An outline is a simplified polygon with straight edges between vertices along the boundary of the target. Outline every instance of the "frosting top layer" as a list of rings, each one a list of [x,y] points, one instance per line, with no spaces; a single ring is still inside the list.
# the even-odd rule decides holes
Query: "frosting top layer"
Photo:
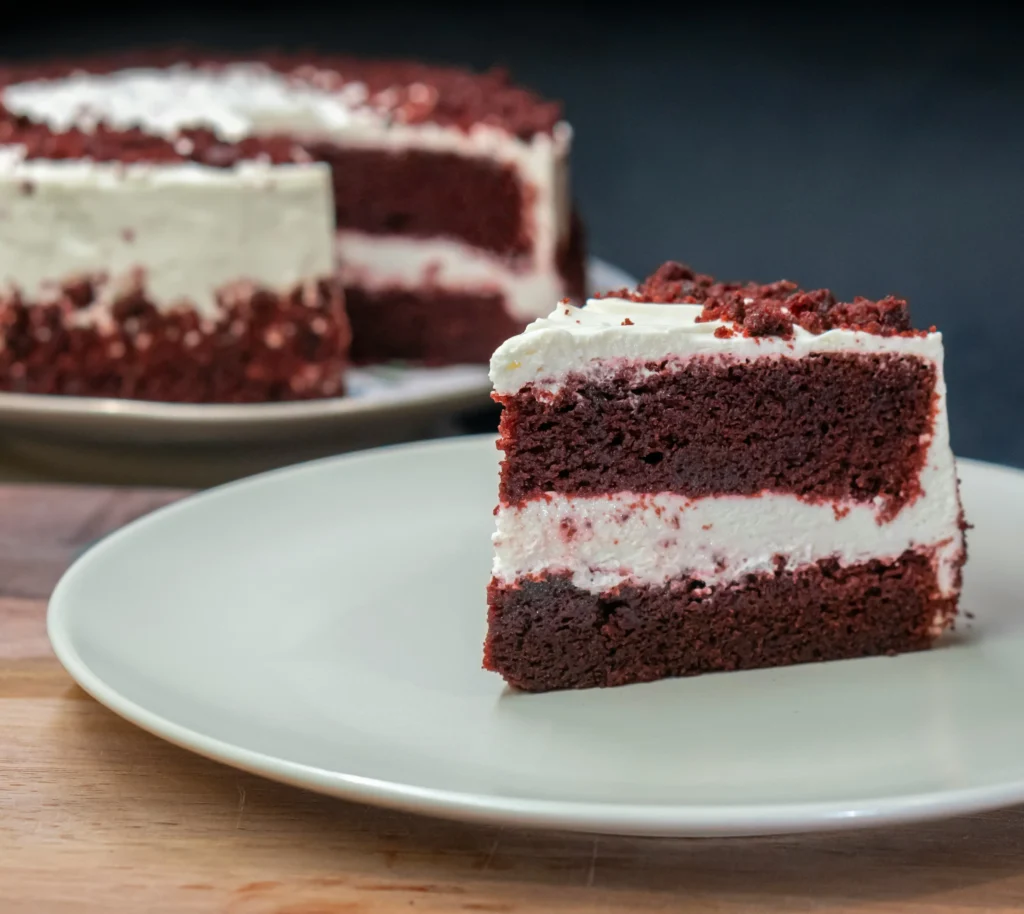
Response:
[[[115,108],[114,116],[123,118],[130,105],[141,106],[144,98],[159,104],[158,127],[166,130],[169,121],[196,122],[186,117],[188,105],[208,116],[203,126],[225,129],[235,137],[255,101],[261,106],[261,117],[269,112],[280,118],[282,100],[300,109],[305,121],[325,118],[334,125],[339,117],[371,117],[385,125],[429,123],[468,131],[481,123],[523,139],[553,132],[561,119],[561,106],[512,83],[507,73],[499,69],[477,74],[460,68],[431,66],[410,62],[373,61],[320,55],[265,53],[246,58],[169,49],[74,61],[0,67],[0,86],[7,87],[2,100],[8,116],[43,117],[47,123],[77,125],[67,114],[67,104],[84,100]],[[188,97],[167,98],[173,91],[187,91]],[[112,91],[119,95],[116,103],[108,100]],[[45,94],[47,112],[39,110]],[[127,126],[145,126],[137,121]]]
[[[962,560],[963,538],[959,522],[960,508],[951,456],[944,450],[937,452],[927,470],[930,482],[929,496],[906,506],[889,522],[880,525],[873,505],[846,501],[837,512],[835,502],[810,503],[791,494],[766,492],[755,498],[726,495],[694,499],[667,492],[653,495],[623,492],[602,496],[549,494],[517,506],[501,505],[496,513],[494,576],[508,584],[525,577],[569,571],[576,586],[598,594],[627,582],[658,586],[676,578],[698,578],[710,586],[742,579],[747,574],[773,573],[783,557],[791,569],[834,558],[844,565],[855,565],[879,558],[896,561],[907,549],[931,551],[942,596],[953,596],[959,588],[958,570]]]
[[[177,66],[166,69],[128,69],[109,74],[77,74],[61,80],[44,80],[12,84],[3,89],[2,103],[9,111],[62,133],[74,128],[90,131],[101,123],[116,130],[142,129],[146,133],[174,139],[183,129],[207,128],[224,141],[236,141],[248,136],[281,131],[330,133],[346,128],[355,117],[374,118],[377,114],[366,106],[367,88],[359,83],[346,84],[336,91],[326,91],[309,84],[294,82],[264,66],[255,64],[233,64],[216,70]]]
[[[705,354],[750,359],[767,356],[795,357],[823,352],[897,353],[918,356],[941,364],[943,354],[941,333],[882,335],[854,328],[836,328],[815,334],[794,323],[788,336],[775,335],[759,336],[736,331],[735,322],[708,318],[702,304],[662,304],[619,298],[591,299],[583,309],[560,303],[549,316],[538,320],[499,347],[491,359],[491,379],[498,395],[514,393],[528,384],[541,389],[557,390],[567,374],[611,371],[626,363],[643,364],[667,359],[680,360]]]

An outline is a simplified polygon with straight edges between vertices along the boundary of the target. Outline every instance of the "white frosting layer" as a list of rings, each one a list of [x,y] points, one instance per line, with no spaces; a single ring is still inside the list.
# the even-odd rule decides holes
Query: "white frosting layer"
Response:
[[[338,252],[341,276],[346,285],[357,285],[370,290],[439,288],[484,295],[496,293],[505,296],[506,308],[514,318],[524,321],[537,317],[538,307],[547,310],[551,301],[564,294],[564,282],[554,265],[545,268],[529,265],[520,270],[506,259],[494,256],[455,240],[373,236],[351,231],[340,231],[338,235]]]
[[[630,493],[591,497],[553,495],[532,500],[519,507],[502,506],[498,511],[493,572],[497,579],[508,584],[522,577],[549,572],[571,572],[575,586],[598,594],[625,582],[658,585],[678,577],[696,577],[711,586],[736,580],[747,574],[773,571],[775,555],[785,556],[790,569],[835,556],[845,566],[880,558],[896,558],[908,549],[935,548],[938,583],[944,596],[954,593],[956,567],[962,547],[955,477],[947,472],[942,484],[904,509],[890,522],[879,525],[872,504],[842,503],[842,511],[835,511],[832,503],[814,504],[791,495],[766,493],[756,498],[725,496],[691,499],[668,493],[644,496]]]
[[[215,291],[233,281],[246,280],[281,291],[303,281],[334,274],[333,201],[328,167],[320,164],[273,166],[247,162],[226,170],[190,164],[156,165],[37,160],[25,161],[18,147],[0,147],[0,284],[18,286],[30,300],[45,299],[55,283],[83,273],[106,272],[110,293],[142,267],[147,294],[159,306],[171,307],[185,300],[206,315],[216,311]]]
[[[668,358],[681,362],[692,356],[720,355],[731,359],[750,359],[768,356],[799,357],[817,352],[892,353],[917,356],[941,364],[943,354],[941,333],[910,337],[893,336],[885,337],[859,331],[839,329],[816,335],[794,326],[794,338],[733,336],[720,338],[714,335],[723,322],[697,323],[702,306],[635,303],[619,299],[590,300],[584,309],[561,304],[546,318],[535,321],[521,334],[506,341],[491,357],[490,377],[498,394],[513,394],[529,383],[538,389],[557,391],[567,373],[600,374],[629,363],[641,364]]]
[[[493,125],[476,124],[467,131],[428,122],[412,124],[399,122],[386,111],[369,104],[366,86],[351,81],[336,89],[322,88],[286,77],[261,64],[247,63],[208,69],[179,66],[166,69],[130,69],[102,75],[78,74],[67,79],[18,83],[3,89],[2,102],[8,109],[61,132],[73,127],[91,131],[101,121],[119,130],[136,127],[148,133],[173,139],[183,128],[207,128],[229,143],[250,136],[286,133],[303,140],[327,140],[340,146],[400,151],[412,148],[490,159],[513,167],[529,189],[524,217],[532,231],[534,267],[541,275],[554,271],[559,241],[567,231],[570,209],[567,162],[572,132],[566,123],[557,125],[552,135],[538,134],[525,141]],[[562,293],[532,302],[526,314],[530,317],[541,315]],[[433,90],[424,85],[410,87],[410,95],[429,93]]]
[[[182,65],[165,69],[127,69],[108,74],[78,73],[63,79],[32,81],[9,86],[3,90],[3,103],[9,110],[62,133],[74,127],[91,131],[102,121],[114,129],[124,130],[137,127],[150,134],[172,138],[186,128],[209,128],[226,141],[236,141],[247,136],[283,131],[313,131],[327,134],[345,129],[357,118],[366,99],[366,87],[354,82],[337,92],[327,92],[278,75],[266,67],[245,64],[215,69],[201,69]],[[379,118],[374,112],[363,109],[365,118]]]

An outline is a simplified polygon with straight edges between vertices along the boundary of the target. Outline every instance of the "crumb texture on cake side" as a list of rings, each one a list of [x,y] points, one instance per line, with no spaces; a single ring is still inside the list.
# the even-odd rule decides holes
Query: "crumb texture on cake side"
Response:
[[[218,289],[216,317],[203,318],[195,308],[167,309],[148,298],[144,286],[121,287],[118,296],[104,303],[105,281],[84,277],[48,291],[45,301],[25,302],[18,293],[0,294],[0,390],[13,393],[122,398],[175,403],[254,403],[338,396],[343,393],[351,336],[339,285],[331,281],[307,282],[282,292],[242,282]]]
[[[532,690],[621,684],[679,675],[910,651],[926,647],[955,619],[965,553],[962,514],[948,430],[941,335],[912,328],[906,302],[892,298],[841,303],[825,290],[804,292],[792,284],[722,283],[669,263],[637,290],[615,292],[579,308],[564,303],[497,349],[490,364],[496,399],[503,405],[499,446],[503,451],[485,663],[519,688]]]

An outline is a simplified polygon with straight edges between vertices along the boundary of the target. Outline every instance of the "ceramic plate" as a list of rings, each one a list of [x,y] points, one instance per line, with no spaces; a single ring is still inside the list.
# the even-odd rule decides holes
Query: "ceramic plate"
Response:
[[[356,454],[281,470],[200,495],[144,518],[96,545],[60,581],[49,608],[49,633],[58,657],[79,684],[114,711],[169,741],[239,768],[340,797],[450,817],[608,833],[664,835],[732,835],[816,830],[945,816],[1024,801],[1024,606],[1024,567],[1019,554],[1024,472],[961,461],[964,502],[973,529],[963,606],[975,616],[929,653],[681,679],[615,689],[530,695],[512,693],[481,666],[497,463],[493,437],[424,443]]]

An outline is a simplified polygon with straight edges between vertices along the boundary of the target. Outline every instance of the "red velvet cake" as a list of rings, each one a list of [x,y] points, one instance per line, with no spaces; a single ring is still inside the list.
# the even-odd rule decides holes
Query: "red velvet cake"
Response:
[[[788,281],[765,285],[720,282],[668,263],[635,292],[621,291],[578,308],[566,303],[496,350],[490,367],[496,398],[504,406],[499,447],[504,450],[484,664],[516,688],[531,691],[618,685],[675,676],[916,651],[929,647],[956,617],[965,549],[956,470],[949,443],[941,334],[913,329],[904,300],[838,302],[827,290],[804,292]]]
[[[0,71],[0,274],[5,291],[0,298],[0,388],[26,392],[94,394],[173,400],[257,400],[337,395],[349,350],[356,361],[485,362],[496,345],[548,310],[552,299],[582,295],[583,247],[568,204],[567,163],[571,134],[557,107],[510,83],[504,74],[311,56],[260,55],[259,61],[149,54],[68,65],[8,68]]]

